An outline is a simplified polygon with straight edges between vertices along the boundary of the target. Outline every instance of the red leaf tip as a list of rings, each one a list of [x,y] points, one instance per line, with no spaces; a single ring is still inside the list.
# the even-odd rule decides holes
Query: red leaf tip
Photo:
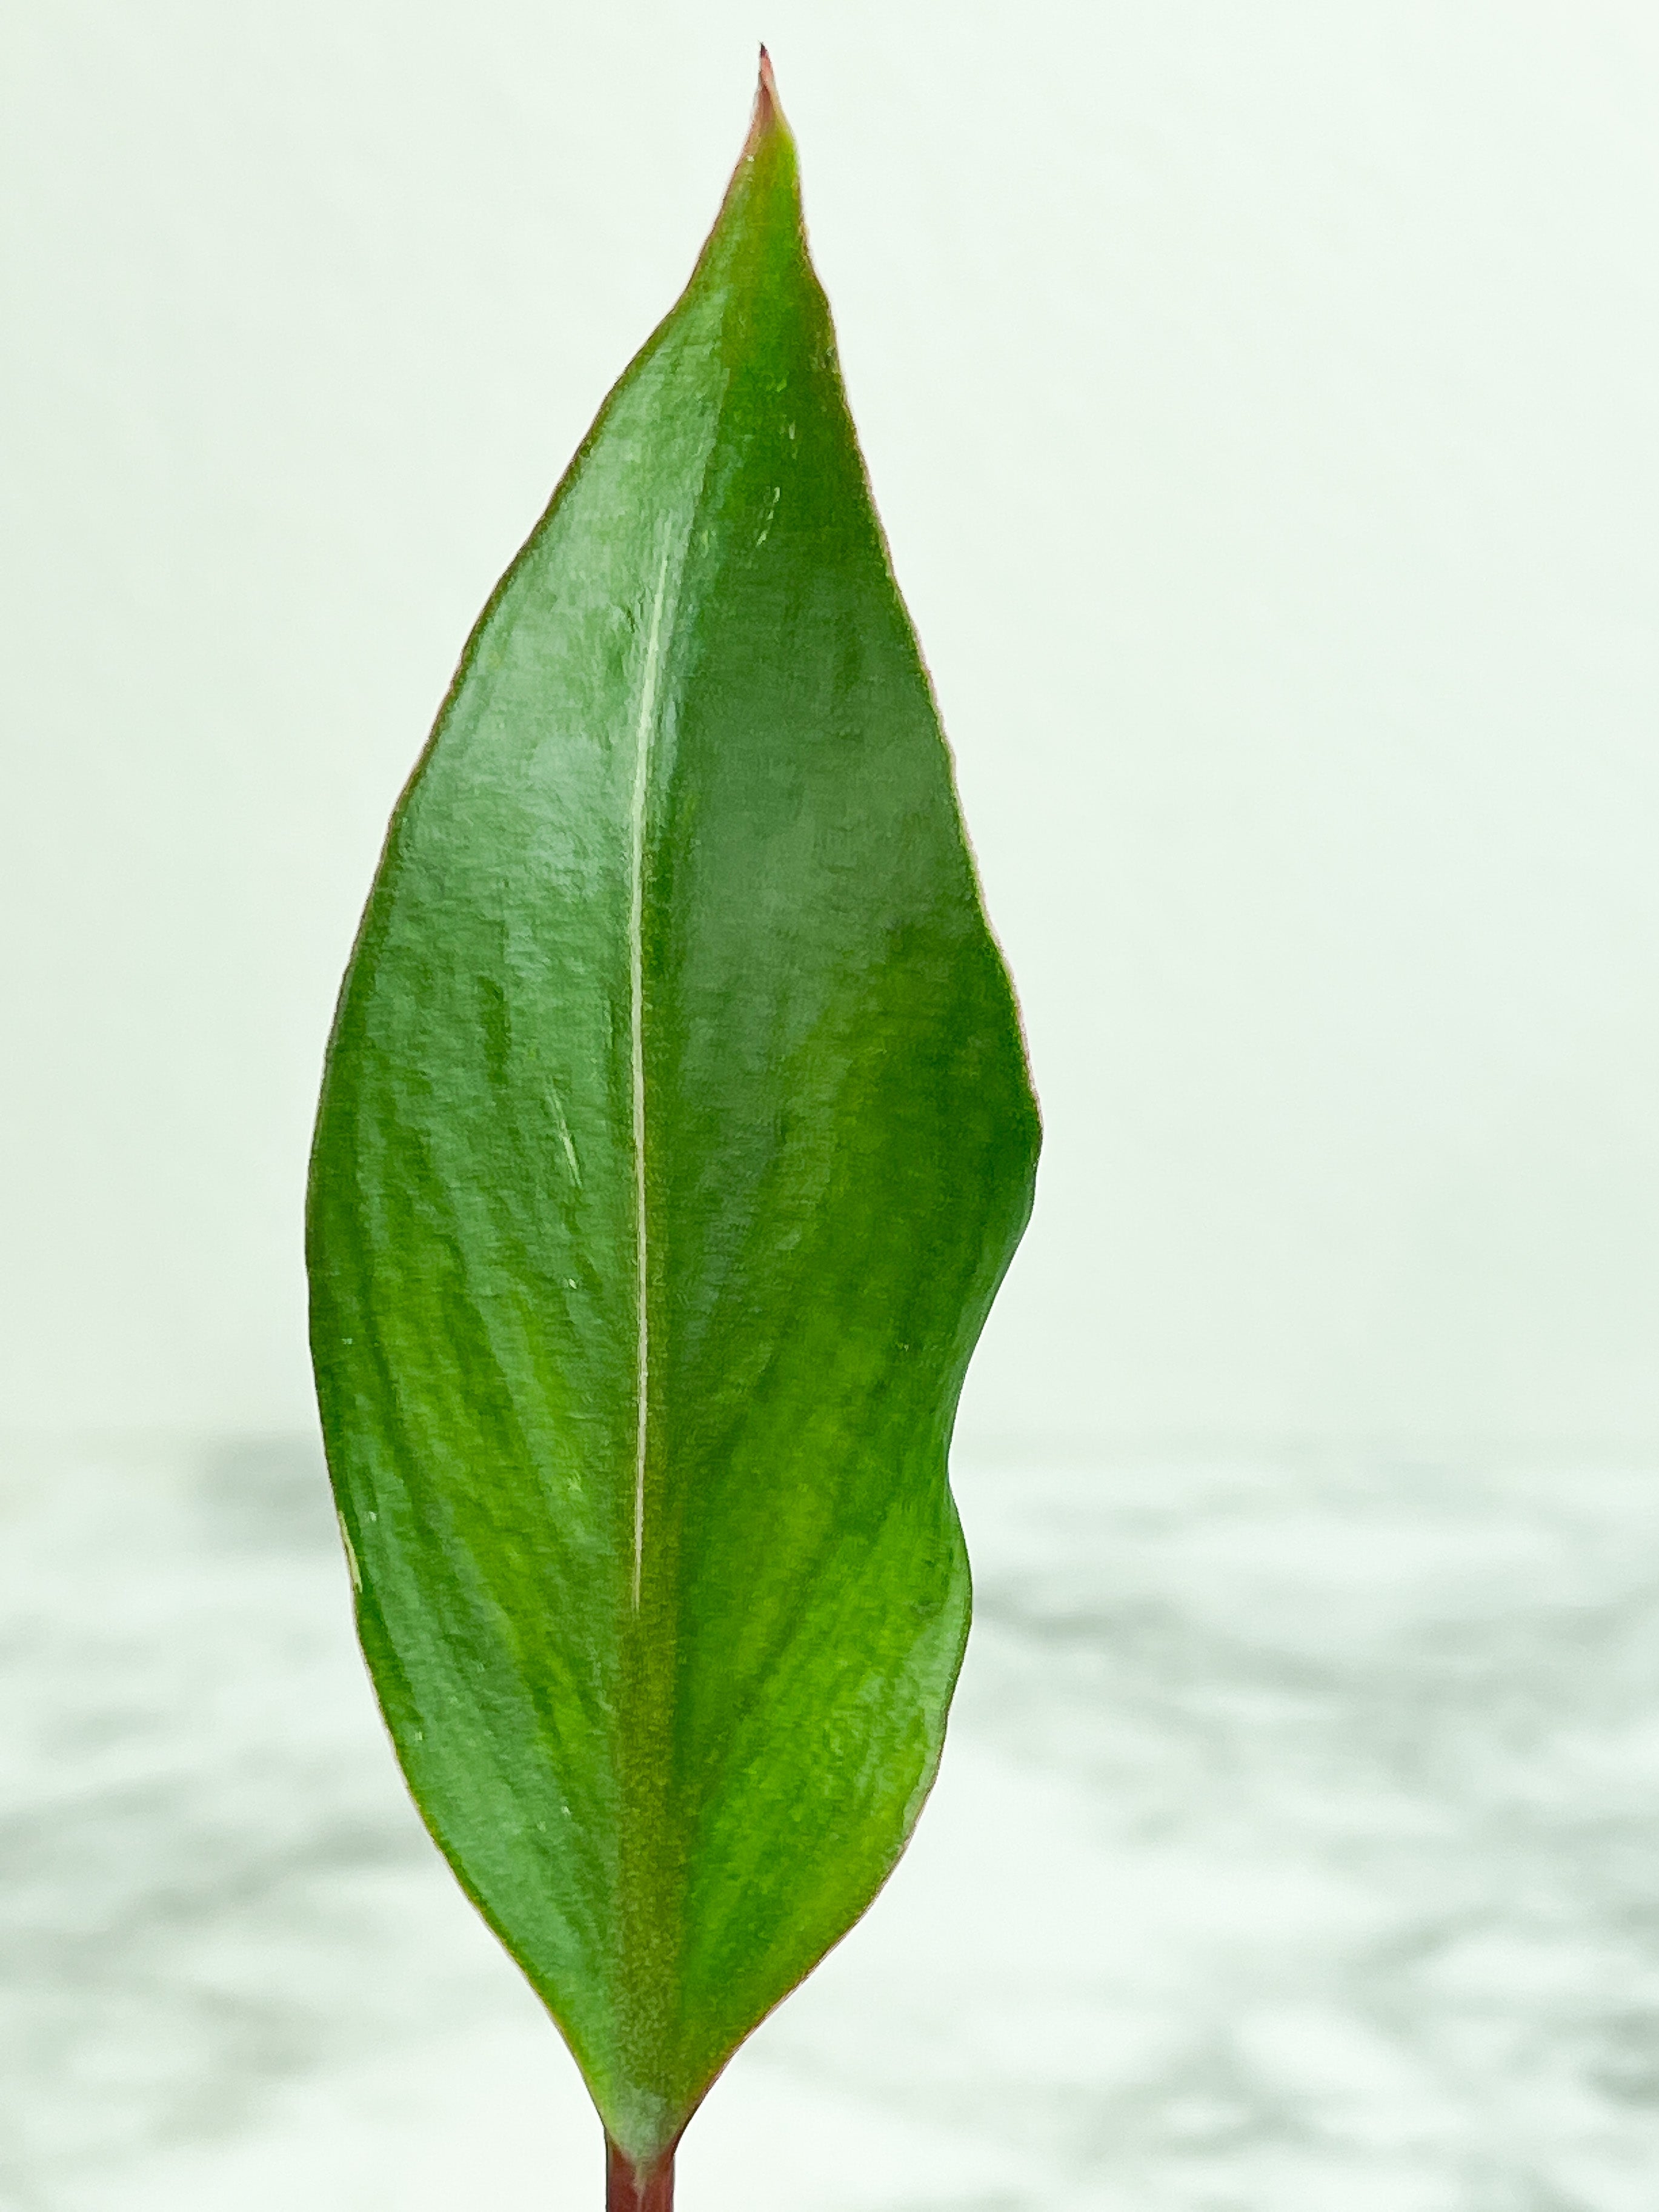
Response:
[[[784,121],[771,60],[763,43],[759,49],[758,80],[746,151],[752,151],[770,131],[783,126]]]

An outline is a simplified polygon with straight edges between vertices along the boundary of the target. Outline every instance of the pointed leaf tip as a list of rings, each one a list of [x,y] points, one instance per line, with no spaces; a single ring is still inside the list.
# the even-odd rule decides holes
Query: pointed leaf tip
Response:
[[[787,127],[778,95],[775,77],[768,50],[763,43],[759,50],[758,81],[746,150],[752,150],[773,129]]]

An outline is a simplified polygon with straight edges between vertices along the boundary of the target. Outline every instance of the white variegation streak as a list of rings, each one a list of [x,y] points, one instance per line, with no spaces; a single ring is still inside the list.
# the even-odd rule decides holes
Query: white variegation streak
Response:
[[[672,539],[662,553],[649,621],[641,683],[634,778],[629,814],[629,927],[632,1123],[635,1178],[636,1335],[635,1437],[631,1599],[636,1613],[641,1603],[645,1535],[646,1486],[649,1422],[650,1326],[644,981],[644,889],[647,821],[652,755],[659,725],[665,612],[672,550]]]

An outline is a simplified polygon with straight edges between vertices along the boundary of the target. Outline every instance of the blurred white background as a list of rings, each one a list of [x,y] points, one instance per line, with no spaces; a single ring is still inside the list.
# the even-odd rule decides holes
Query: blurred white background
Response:
[[[298,1222],[309,1116],[332,996],[386,820],[475,614],[618,372],[684,281],[742,135],[762,33],[803,147],[809,218],[895,559],[938,681],[994,914],[1023,994],[1049,1133],[1040,1212],[969,1386],[969,1441],[1176,1449],[1223,1439],[1458,1440],[1530,1449],[1659,1444],[1659,17],[1636,0],[1347,5],[884,0],[297,0],[278,10],[189,0],[21,2],[9,11],[3,102],[5,561],[3,1316],[0,1407],[13,1428],[294,1430],[309,1422]]]
[[[1640,0],[696,0],[11,1],[0,83],[5,589],[0,1094],[0,2212],[418,2212],[591,2203],[596,2129],[549,2027],[419,1833],[357,1667],[309,1404],[299,1229],[310,1115],[333,997],[384,825],[472,621],[615,378],[683,284],[739,146],[763,35],[802,146],[811,231],[896,562],[938,683],[994,915],[1022,991],[1049,1133],[1037,1215],[969,1382],[959,1484],[981,1595],[945,1772],[914,1851],[862,1929],[741,2055],[687,2145],[683,2203],[862,2212],[1646,2212],[1659,2150],[1659,15]]]

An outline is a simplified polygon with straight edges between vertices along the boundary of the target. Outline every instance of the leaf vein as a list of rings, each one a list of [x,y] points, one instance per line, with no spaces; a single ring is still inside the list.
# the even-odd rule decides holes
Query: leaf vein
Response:
[[[641,1605],[645,1530],[646,1484],[649,1420],[649,1236],[646,1145],[646,1089],[644,1032],[644,884],[647,818],[652,751],[658,726],[664,616],[672,549],[672,538],[663,549],[653,603],[641,679],[629,822],[630,910],[629,921],[632,1126],[635,1173],[635,1234],[636,1271],[635,1439],[631,1601],[636,1613]]]

